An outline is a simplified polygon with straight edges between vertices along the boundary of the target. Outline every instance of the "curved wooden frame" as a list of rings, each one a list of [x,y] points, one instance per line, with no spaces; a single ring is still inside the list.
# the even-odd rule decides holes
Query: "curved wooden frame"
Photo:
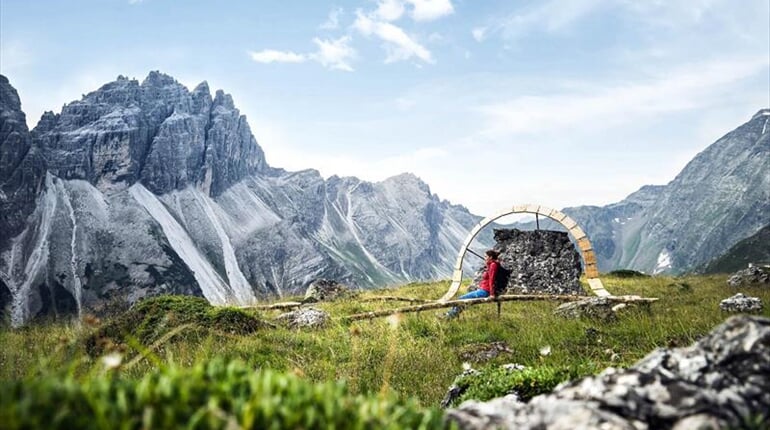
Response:
[[[463,244],[455,265],[451,284],[447,292],[439,301],[446,301],[452,299],[459,289],[462,279],[462,267],[464,258],[469,246],[475,237],[484,227],[497,219],[510,214],[527,213],[545,216],[558,222],[565,227],[575,240],[582,253],[587,279],[591,292],[598,296],[611,296],[601,282],[596,264],[596,258],[591,244],[586,234],[573,219],[561,212],[544,206],[534,205],[515,205],[510,209],[505,209],[494,215],[481,220],[471,231]]]

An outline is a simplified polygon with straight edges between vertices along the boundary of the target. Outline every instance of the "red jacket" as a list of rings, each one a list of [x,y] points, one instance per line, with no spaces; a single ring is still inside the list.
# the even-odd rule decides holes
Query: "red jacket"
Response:
[[[489,260],[486,264],[487,268],[482,277],[482,279],[479,285],[479,288],[488,292],[490,296],[494,296],[494,281],[497,271],[499,264],[496,260]]]

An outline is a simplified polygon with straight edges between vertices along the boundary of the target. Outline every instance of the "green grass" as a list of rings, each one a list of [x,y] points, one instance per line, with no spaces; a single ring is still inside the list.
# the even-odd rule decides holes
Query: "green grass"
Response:
[[[562,319],[551,314],[558,304],[547,302],[504,302],[499,319],[495,304],[471,306],[454,321],[437,320],[435,310],[350,323],[343,322],[341,317],[358,312],[403,306],[405,302],[365,302],[360,299],[382,294],[431,299],[441,297],[450,284],[446,282],[406,285],[396,289],[363,292],[360,298],[314,305],[329,312],[334,320],[323,329],[304,330],[264,325],[281,312],[212,308],[197,299],[167,297],[135,306],[133,311],[100,323],[92,319],[81,323],[37,325],[16,330],[0,329],[0,380],[4,381],[3,395],[19,381],[49,381],[65,374],[65,380],[88,387],[98,385],[106,377],[136,384],[169,368],[180,374],[213,363],[241,363],[246,368],[292,375],[308,385],[343,381],[346,396],[376,398],[397,393],[400,400],[388,400],[400,406],[412,401],[416,407],[436,407],[464,366],[459,355],[475,344],[503,341],[513,350],[484,363],[470,363],[473,367],[489,374],[496,382],[487,390],[469,386],[464,398],[497,396],[523,383],[534,388],[523,395],[530,396],[548,390],[563,380],[597,372],[609,366],[628,367],[655,348],[688,346],[730,316],[719,309],[719,301],[739,292],[760,297],[766,305],[763,315],[770,318],[770,291],[760,287],[732,288],[727,286],[725,275],[678,277],[602,277],[605,286],[613,295],[630,294],[661,298],[649,308],[626,308],[615,322]],[[517,380],[503,378],[498,369],[504,363],[521,363],[530,369]],[[122,359],[120,366],[106,373],[101,355],[114,353]],[[550,345],[550,354],[542,355],[539,349]]]

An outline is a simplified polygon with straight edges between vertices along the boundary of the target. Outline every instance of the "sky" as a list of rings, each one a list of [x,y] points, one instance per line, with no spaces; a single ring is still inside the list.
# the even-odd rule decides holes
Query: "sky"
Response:
[[[61,107],[121,75],[143,80],[152,69],[168,74],[191,89],[203,81],[232,95],[271,165],[289,170],[316,169],[324,176],[354,176],[373,182],[408,171],[418,176],[439,196],[485,217],[516,204],[534,203],[556,208],[615,203],[646,184],[667,184],[699,152],[770,104],[770,2],[766,0],[489,0],[213,1],[143,0],[0,0],[0,71],[18,91],[31,129],[45,110],[61,111]]]

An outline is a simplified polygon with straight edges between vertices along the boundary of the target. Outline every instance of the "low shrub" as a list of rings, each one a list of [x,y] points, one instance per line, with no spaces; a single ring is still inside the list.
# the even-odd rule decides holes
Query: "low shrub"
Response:
[[[502,366],[492,366],[474,373],[465,374],[455,379],[455,384],[462,394],[453,401],[449,406],[456,406],[466,400],[486,401],[509,394],[516,394],[521,401],[527,402],[534,396],[551,392],[558,384],[591,374],[593,369],[574,367],[553,367],[549,366],[527,367],[521,370],[509,369]]]
[[[86,348],[90,355],[100,355],[108,344],[124,344],[129,336],[142,344],[147,345],[159,339],[171,330],[180,326],[190,324],[194,330],[211,329],[239,335],[250,334],[269,324],[237,308],[212,306],[202,297],[165,295],[146,299],[138,302],[134,307],[105,323],[94,333],[86,338]]]
[[[627,269],[621,269],[617,270],[614,270],[608,273],[610,275],[619,278],[647,278],[651,276],[649,275],[638,271]]]

